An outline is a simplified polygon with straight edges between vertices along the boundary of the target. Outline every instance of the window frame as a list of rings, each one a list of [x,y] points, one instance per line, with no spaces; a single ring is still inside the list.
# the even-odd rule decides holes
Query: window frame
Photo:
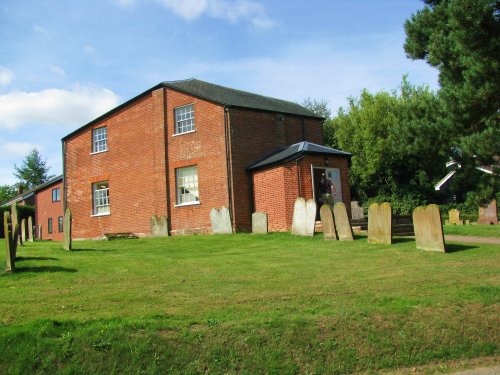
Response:
[[[63,231],[63,216],[59,216],[58,219],[58,233],[62,233]]]
[[[104,180],[92,184],[91,188],[92,190],[92,216],[103,216],[110,215],[109,182],[108,180]],[[98,185],[106,184],[106,188],[97,189]],[[98,212],[103,207],[107,207],[107,211]],[[106,204],[97,204],[101,200],[108,203]],[[99,197],[95,197],[97,192],[99,192],[97,195],[100,195]],[[102,192],[105,194],[103,195],[99,194]]]
[[[47,224],[47,232],[48,234],[52,234],[53,232],[53,221],[51,216],[49,219],[48,217]]]
[[[194,103],[191,103],[174,108],[174,132],[173,136],[178,136],[180,135],[192,133],[196,131],[195,124],[195,107]],[[178,111],[180,111],[188,108],[191,107],[191,111],[189,112],[193,115],[192,116],[188,118],[178,119]],[[180,131],[179,123],[181,122],[185,122],[189,121],[190,119],[192,122],[191,128],[188,130]],[[181,128],[186,127],[186,126],[181,125]]]
[[[59,202],[61,200],[60,197],[60,188],[53,188],[52,191],[52,202]],[[54,193],[56,193],[56,199],[54,199]]]
[[[92,129],[91,136],[92,143],[91,154],[96,154],[106,152],[108,151],[108,137],[107,126],[103,126]],[[105,138],[96,140],[96,132],[101,131],[105,130]],[[100,149],[99,142],[103,142],[104,140],[104,149]]]
[[[175,169],[176,196],[176,204],[173,206],[176,207],[194,205],[200,205],[199,190],[198,167],[197,165],[191,165],[189,166],[181,167]],[[189,169],[194,169],[195,173],[190,175],[180,176],[181,172]],[[180,182],[180,179],[187,179],[194,176],[194,181],[182,181],[182,185]],[[187,201],[182,198],[190,195],[195,198],[192,200]],[[188,186],[194,183],[197,186]],[[184,194],[182,193],[182,189],[184,189]],[[188,187],[191,190],[187,190]],[[185,191],[188,191],[187,194]]]

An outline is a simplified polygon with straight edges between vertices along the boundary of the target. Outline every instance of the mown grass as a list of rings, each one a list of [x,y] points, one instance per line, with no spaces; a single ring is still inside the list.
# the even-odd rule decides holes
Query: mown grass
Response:
[[[476,225],[445,225],[443,226],[445,234],[460,235],[472,236],[493,237],[500,237],[500,225]]]
[[[197,236],[154,239],[76,242],[74,252],[64,252],[59,243],[30,243],[19,251],[18,272],[14,274],[0,273],[0,373],[133,374],[198,373],[318,373],[339,374],[413,366],[456,359],[462,360],[499,355],[500,246],[448,243],[451,253],[441,254],[416,250],[413,240],[400,239],[393,246],[369,245],[363,237],[349,243],[323,241],[322,236],[302,238],[284,234],[261,236],[239,234],[231,236]]]

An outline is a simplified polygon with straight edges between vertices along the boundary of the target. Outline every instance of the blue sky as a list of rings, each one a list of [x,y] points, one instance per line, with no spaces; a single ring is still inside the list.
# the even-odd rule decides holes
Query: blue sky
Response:
[[[51,174],[62,174],[60,138],[114,107],[162,81],[196,78],[221,85],[298,102],[306,98],[327,99],[333,112],[345,104],[349,96],[358,96],[363,88],[373,91],[396,89],[405,73],[413,84],[426,84],[437,90],[437,71],[424,63],[406,58],[403,48],[404,38],[403,22],[424,5],[420,0],[308,0],[88,0],[84,1],[36,0],[1,0],[0,5],[0,184],[14,184],[13,169],[33,147],[37,147],[51,168]]]

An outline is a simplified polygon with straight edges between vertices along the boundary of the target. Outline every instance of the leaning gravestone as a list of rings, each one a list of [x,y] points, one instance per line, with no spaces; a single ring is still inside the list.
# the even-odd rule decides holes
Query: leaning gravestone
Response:
[[[18,244],[13,242],[13,237],[11,227],[11,216],[9,212],[5,210],[4,215],[4,233],[6,245],[6,272],[13,272],[15,269],[15,251],[12,247]]]
[[[323,204],[320,209],[320,214],[323,230],[323,234],[324,240],[337,240],[337,236],[335,226],[332,210],[328,204]]]
[[[355,220],[360,219],[364,219],[364,212],[362,207],[360,207],[358,201],[351,201],[351,211],[352,219]]]
[[[452,209],[448,211],[449,215],[449,218],[448,223],[451,224],[463,225],[463,220],[460,219],[460,211],[457,209]]]
[[[15,226],[19,224],[18,222],[17,209],[17,204],[15,203],[14,202],[11,206],[11,230],[13,234],[14,235],[15,235],[15,239],[17,244],[22,245],[21,239],[19,235],[19,232],[17,235],[14,234],[15,230]]]
[[[268,234],[268,217],[267,213],[263,212],[256,212],[252,214],[252,233],[257,234]]]
[[[306,236],[313,236],[315,227],[316,211],[317,210],[316,203],[313,199],[310,199],[306,202],[304,198],[300,197],[295,201],[291,233],[295,235]]]
[[[210,214],[212,233],[217,234],[232,234],[232,228],[231,221],[228,208],[222,207],[221,209],[213,208],[211,209]]]
[[[64,217],[64,225],[63,227],[64,231],[63,236],[64,234],[63,241],[63,249],[68,251],[72,249],[72,216],[70,208],[66,208],[65,214]]]
[[[337,202],[334,207],[334,215],[335,225],[338,233],[339,241],[353,241],[353,235],[351,226],[347,212],[345,204],[342,202]]]
[[[486,225],[494,224],[498,224],[498,220],[497,203],[495,199],[493,199],[489,204],[488,206],[479,208],[479,215],[478,224],[488,224]]]
[[[381,204],[374,203],[369,206],[368,215],[368,243],[377,244],[392,244],[392,208],[389,202],[385,202]]]
[[[167,237],[169,236],[168,227],[168,220],[166,215],[162,215],[159,217],[155,215],[154,215],[150,218],[150,222],[151,236],[154,237]]]
[[[26,220],[23,218],[21,221],[21,241],[22,243],[26,242]]]
[[[427,206],[420,206],[414,209],[413,214],[413,222],[415,235],[416,245],[417,248],[429,251],[446,252],[441,217],[438,206],[434,204],[431,204]]]
[[[30,215],[28,218],[28,240],[29,242],[33,242],[33,227],[32,218]]]

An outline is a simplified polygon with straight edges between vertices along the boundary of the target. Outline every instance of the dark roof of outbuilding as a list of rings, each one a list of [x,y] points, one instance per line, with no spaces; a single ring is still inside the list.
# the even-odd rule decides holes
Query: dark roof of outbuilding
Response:
[[[339,150],[309,142],[304,141],[286,147],[282,147],[262,159],[256,161],[247,166],[247,170],[251,170],[251,171],[284,163],[297,158],[305,154],[309,154],[330,155],[350,158],[353,154]]]
[[[63,176],[61,175],[53,178],[47,181],[46,182],[34,187],[18,195],[3,203],[1,204],[4,205],[9,205],[16,202],[23,200],[24,200],[30,197],[40,190],[44,189],[44,188],[63,180]]]
[[[228,107],[244,108],[276,113],[280,113],[324,120],[324,118],[296,103],[230,88],[206,82],[192,78],[185,80],[163,82],[134,97],[72,132],[62,138],[63,141],[99,121],[119,110],[141,97],[146,95],[153,91],[162,87],[175,90],[206,100]]]

